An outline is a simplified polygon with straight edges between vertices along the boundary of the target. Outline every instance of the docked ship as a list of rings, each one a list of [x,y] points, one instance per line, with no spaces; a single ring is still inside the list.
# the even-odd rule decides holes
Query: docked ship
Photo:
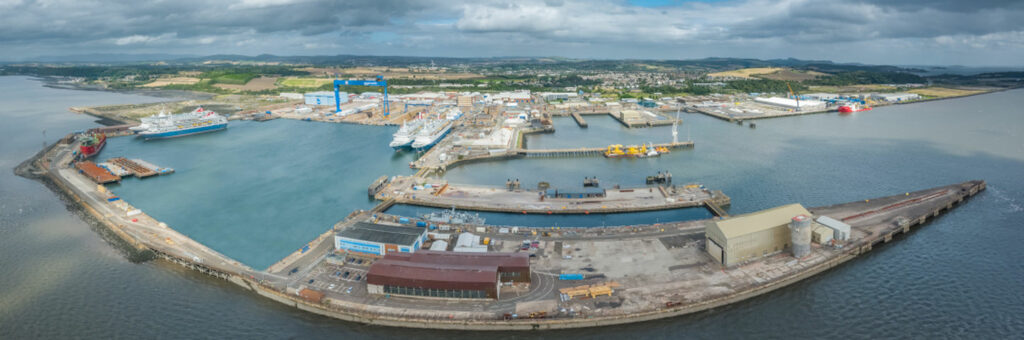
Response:
[[[471,214],[467,212],[462,212],[456,211],[454,207],[450,210],[444,210],[422,215],[423,218],[431,222],[439,223],[456,224],[483,225],[486,221],[484,217],[479,216],[479,214]]]
[[[452,125],[450,121],[441,119],[437,120],[432,120],[426,123],[416,136],[411,146],[415,149],[422,150],[426,150],[433,146],[452,130]]]
[[[838,111],[840,113],[850,113],[863,111],[867,111],[873,109],[870,107],[862,107],[855,103],[850,103],[852,104],[848,104],[839,106]]]
[[[79,136],[79,141],[81,142],[79,155],[83,160],[94,156],[99,153],[101,149],[105,146],[106,138],[105,134],[99,133],[87,133]]]
[[[153,139],[179,137],[207,132],[222,130],[227,128],[227,119],[223,116],[200,107],[189,113],[175,114],[169,115],[162,113],[158,115],[141,119],[141,125],[131,128],[138,136],[147,139]]]
[[[413,143],[417,134],[422,128],[424,124],[423,120],[416,119],[404,123],[397,132],[393,135],[393,139],[389,145],[391,147],[397,150],[406,147],[410,147]]]

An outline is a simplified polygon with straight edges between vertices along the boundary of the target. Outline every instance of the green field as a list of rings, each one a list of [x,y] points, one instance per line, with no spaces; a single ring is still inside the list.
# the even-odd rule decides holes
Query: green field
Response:
[[[280,85],[284,87],[306,87],[317,88],[323,85],[332,83],[332,79],[314,78],[288,78],[280,81]]]

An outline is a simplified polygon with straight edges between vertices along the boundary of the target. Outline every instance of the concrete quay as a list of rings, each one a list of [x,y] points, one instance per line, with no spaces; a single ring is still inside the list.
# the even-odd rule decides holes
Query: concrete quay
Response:
[[[731,268],[721,268],[704,250],[703,225],[707,220],[637,227],[550,230],[543,233],[495,234],[491,251],[517,251],[522,240],[538,240],[539,246],[532,250],[533,283],[529,290],[504,290],[499,301],[457,301],[367,295],[364,282],[334,276],[340,269],[356,273],[367,268],[371,261],[349,264],[323,247],[323,235],[312,249],[291,257],[274,268],[294,274],[282,274],[253,270],[186,237],[142,213],[127,216],[125,209],[105,200],[105,192],[68,166],[71,157],[69,145],[57,145],[17,170],[19,174],[42,180],[74,203],[103,228],[109,230],[139,252],[147,252],[197,271],[224,279],[264,297],[305,311],[354,322],[385,326],[469,330],[537,330],[605,326],[664,318],[707,310],[771,292],[844,263],[923,224],[985,189],[985,181],[973,181],[862,201],[808,209],[816,215],[828,215],[852,225],[851,240],[840,247],[812,246],[811,255],[797,260],[784,251]],[[615,294],[596,298],[559,300],[559,289],[603,282],[616,282]],[[505,320],[502,315],[549,306],[556,306],[546,318]],[[289,291],[302,287],[320,290],[327,296],[320,302],[305,301]],[[556,279],[559,273],[585,273],[585,280],[567,282]],[[367,212],[354,214],[349,220],[367,219],[373,216]]]
[[[541,197],[542,191],[536,190],[508,190],[504,188],[450,183],[442,180],[411,177],[397,177],[375,197],[380,200],[393,200],[394,203],[466,210],[534,214],[576,214],[636,212],[694,207],[704,205],[706,201],[712,201],[719,205],[729,205],[730,199],[720,191],[711,191],[695,185],[663,187],[617,188],[604,189],[604,197],[568,198]]]

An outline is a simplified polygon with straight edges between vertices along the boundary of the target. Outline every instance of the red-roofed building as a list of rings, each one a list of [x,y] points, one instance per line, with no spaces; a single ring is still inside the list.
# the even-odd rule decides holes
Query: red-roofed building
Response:
[[[382,259],[374,263],[367,274],[368,292],[375,294],[392,294],[444,298],[498,298],[500,284],[504,282],[530,283],[529,259],[526,253],[459,253],[435,251],[422,251],[414,253],[404,253],[388,254]]]

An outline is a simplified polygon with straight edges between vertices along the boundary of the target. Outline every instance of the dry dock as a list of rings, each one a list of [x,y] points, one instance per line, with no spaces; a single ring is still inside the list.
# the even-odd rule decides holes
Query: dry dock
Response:
[[[729,205],[730,199],[720,191],[713,191],[702,188],[698,185],[609,189],[555,189],[543,191],[535,190],[508,190],[504,188],[448,183],[440,180],[417,177],[396,177],[387,187],[381,190],[375,198],[382,200],[389,200],[394,203],[466,210],[535,214],[577,214],[634,212],[673,209],[701,206],[710,200],[717,206]]]

